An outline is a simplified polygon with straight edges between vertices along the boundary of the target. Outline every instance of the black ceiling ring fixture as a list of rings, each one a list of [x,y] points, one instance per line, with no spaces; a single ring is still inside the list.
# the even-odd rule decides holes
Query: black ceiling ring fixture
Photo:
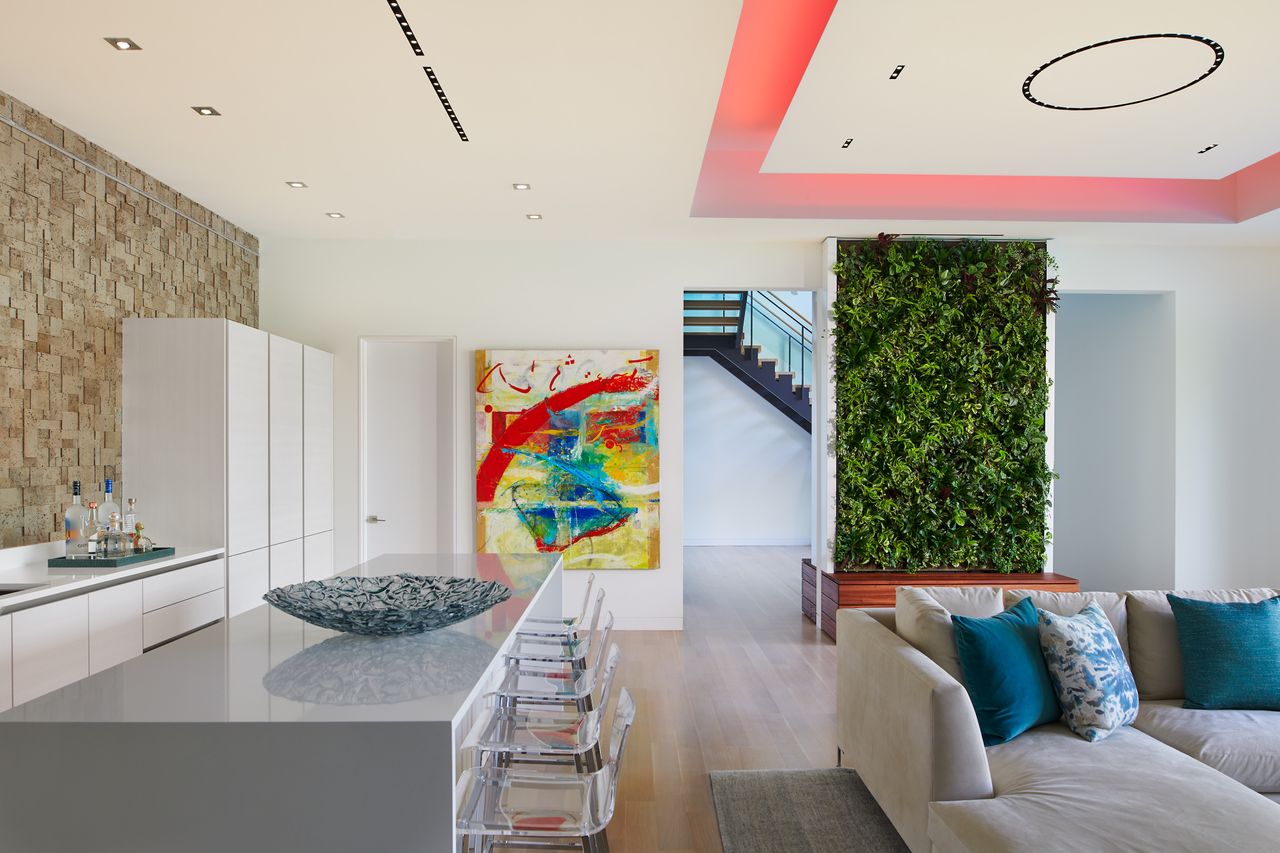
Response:
[[[1225,53],[1221,45],[1207,37],[1198,35],[1165,33],[1167,34],[1149,34],[1120,37],[1085,46],[1056,57],[1033,71],[1022,84],[1022,94],[1031,103],[1044,108],[1068,111],[1085,111],[1111,109],[1135,105],[1158,99],[1183,90],[1202,81],[1219,68],[1223,62]],[[1031,91],[1032,83],[1039,74],[1058,62],[1086,51],[1118,43],[1142,39],[1183,39],[1198,42],[1212,49],[1214,56],[1213,64],[1198,77],[1178,87],[1150,97],[1122,103],[1092,106],[1067,106],[1052,104],[1036,98]]]

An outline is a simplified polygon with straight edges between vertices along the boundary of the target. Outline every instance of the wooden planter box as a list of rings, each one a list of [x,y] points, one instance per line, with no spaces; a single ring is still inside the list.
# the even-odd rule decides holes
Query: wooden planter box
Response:
[[[847,607],[894,607],[897,586],[998,586],[1008,589],[1037,589],[1055,592],[1079,592],[1078,579],[1059,573],[1036,573],[1006,574],[991,572],[921,572],[914,574],[902,572],[822,572],[822,631],[832,639],[836,637],[835,609]],[[811,561],[805,558],[802,562],[802,613],[811,621],[815,619],[816,603],[815,571]]]

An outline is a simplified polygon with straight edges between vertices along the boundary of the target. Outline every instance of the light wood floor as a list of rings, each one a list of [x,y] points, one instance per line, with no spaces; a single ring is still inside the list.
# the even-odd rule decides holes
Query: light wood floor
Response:
[[[623,653],[616,683],[630,687],[638,703],[637,719],[624,757],[618,808],[608,832],[612,853],[722,853],[708,780],[709,770],[828,767],[835,764],[835,645],[799,612],[799,562],[808,549],[695,547],[685,549],[685,630],[681,632],[623,632],[618,640]]]

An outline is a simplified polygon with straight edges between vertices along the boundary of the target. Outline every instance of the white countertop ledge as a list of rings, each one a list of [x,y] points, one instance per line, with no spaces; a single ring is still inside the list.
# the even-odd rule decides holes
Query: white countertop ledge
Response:
[[[74,569],[49,569],[46,560],[54,553],[48,549],[31,549],[32,559],[15,565],[8,561],[0,562],[0,589],[15,585],[37,584],[30,589],[0,594],[0,616],[5,614],[132,580],[223,557],[225,552],[222,547],[194,546],[177,546],[173,556],[137,563],[113,569],[100,569],[93,571],[78,571]]]

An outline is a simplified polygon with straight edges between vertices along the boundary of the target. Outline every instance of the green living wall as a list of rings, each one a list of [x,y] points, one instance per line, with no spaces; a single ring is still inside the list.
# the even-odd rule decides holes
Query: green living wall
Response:
[[[842,569],[917,570],[951,568],[1008,572],[1041,571],[1048,538],[1046,514],[1053,475],[1045,461],[1048,394],[1046,316],[1057,306],[1053,263],[1043,245],[1029,242],[898,240],[883,234],[878,240],[841,243],[837,264],[838,289],[833,314],[836,411],[834,449],[837,484],[835,563]]]

